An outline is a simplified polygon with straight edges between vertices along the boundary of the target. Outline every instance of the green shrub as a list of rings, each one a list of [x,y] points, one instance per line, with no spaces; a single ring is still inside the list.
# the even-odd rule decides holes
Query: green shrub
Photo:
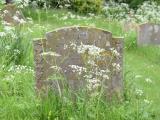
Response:
[[[103,1],[105,0],[29,0],[32,2],[29,2],[33,5],[35,5],[35,4],[40,7],[44,7],[59,8],[65,8],[70,9],[76,12],[84,14],[91,13],[100,13],[102,9]]]
[[[74,11],[81,13],[100,13],[101,11],[102,3],[103,5],[103,0],[84,0],[86,1],[82,0],[73,0],[72,5],[73,6],[71,6]]]
[[[136,8],[144,2],[146,1],[150,1],[148,0],[115,0],[113,1],[121,3],[125,3],[130,4],[128,5],[132,8]],[[106,2],[109,1],[111,0],[106,0]]]

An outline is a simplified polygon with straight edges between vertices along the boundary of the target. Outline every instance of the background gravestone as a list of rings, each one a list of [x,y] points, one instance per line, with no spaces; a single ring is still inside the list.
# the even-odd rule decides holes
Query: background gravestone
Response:
[[[6,5],[7,4],[13,3],[13,0],[5,0],[6,1]]]
[[[148,23],[144,23],[146,24],[142,24],[139,26],[138,33],[138,42],[137,40],[138,45],[159,45],[160,43],[160,25],[156,24]]]
[[[22,12],[18,9],[17,9],[16,5],[12,4],[9,4],[5,5],[5,7],[1,10],[0,15],[1,13],[2,20],[11,25],[15,25],[24,24],[25,22],[25,17],[24,17]]]
[[[97,67],[95,67],[95,69],[97,68],[103,71],[109,70],[110,71],[108,75],[110,79],[103,79],[103,86],[105,90],[105,94],[109,95],[116,91],[116,93],[121,93],[122,89],[122,79],[123,73],[122,75],[123,68],[122,70],[123,53],[122,55],[123,49],[122,38],[113,38],[111,33],[110,32],[95,28],[81,27],[67,27],[69,28],[64,28],[60,29],[50,32],[46,33],[46,35],[45,39],[38,39],[34,41],[35,61],[36,65],[35,70],[36,68],[36,78],[37,88],[38,90],[43,89],[51,88],[55,90],[57,90],[59,87],[63,89],[63,86],[60,80],[54,76],[55,70],[53,70],[53,67],[57,66],[61,68],[61,73],[63,77],[67,80],[66,83],[69,87],[71,90],[75,91],[83,88],[86,87],[86,82],[83,77],[84,77],[84,74],[80,77],[77,76],[77,73],[73,72],[73,70],[68,66],[72,65],[76,65],[81,67],[85,67],[86,63],[85,64],[85,59],[89,57],[88,56],[89,52],[93,52],[94,50],[90,51],[91,47],[89,46],[94,46],[98,50],[99,48],[103,49],[103,52],[99,53],[101,54],[100,58],[96,58],[95,62]],[[79,47],[75,47],[78,46],[83,46],[88,47],[84,52],[82,48],[79,50],[83,51],[83,55],[78,53],[74,50]],[[113,58],[113,54],[117,54],[117,56]],[[119,69],[117,70],[114,69]]]
[[[135,31],[137,31],[137,26],[139,26],[135,23],[131,21],[125,21],[122,23],[124,32]]]

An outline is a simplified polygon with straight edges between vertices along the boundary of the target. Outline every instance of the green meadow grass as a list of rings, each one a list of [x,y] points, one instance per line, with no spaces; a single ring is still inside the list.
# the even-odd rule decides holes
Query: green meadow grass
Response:
[[[36,38],[40,38],[45,36],[45,32],[53,30],[61,27],[78,25],[95,27],[104,29],[112,32],[114,36],[124,36],[124,84],[125,101],[119,102],[108,103],[101,100],[97,100],[97,98],[92,99],[87,101],[81,93],[78,97],[78,101],[76,105],[71,101],[69,96],[66,100],[56,96],[54,93],[49,93],[48,97],[40,99],[36,94],[35,89],[35,83],[34,74],[25,72],[16,73],[11,71],[10,72],[5,68],[0,67],[0,120],[159,120],[160,116],[160,88],[159,90],[160,82],[160,65],[159,61],[160,57],[160,48],[156,46],[136,47],[136,31],[130,31],[126,33],[123,31],[122,26],[119,22],[115,21],[108,20],[102,16],[97,18],[83,19],[69,18],[65,20],[61,19],[69,12],[64,10],[43,10],[27,8],[27,9],[23,11],[26,17],[30,17],[33,18],[33,24],[27,24],[20,28],[22,33],[26,33],[21,40],[25,41],[20,46],[26,48],[26,44],[30,46],[25,54],[21,60],[19,64],[34,67],[32,41]],[[133,93],[136,87],[144,91],[144,95],[138,100]],[[153,102],[151,105],[145,105],[143,99],[147,99]],[[13,80],[4,81],[4,78],[10,77],[14,76]],[[0,66],[4,61],[2,62],[4,55],[0,55]],[[148,83],[144,80],[148,78],[152,80],[152,83]]]

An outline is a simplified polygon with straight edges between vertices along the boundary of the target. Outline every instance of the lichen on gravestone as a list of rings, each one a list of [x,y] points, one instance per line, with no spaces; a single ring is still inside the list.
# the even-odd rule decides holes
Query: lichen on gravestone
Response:
[[[149,23],[146,23],[139,25],[138,32],[138,36],[137,43],[139,46],[142,45],[159,45],[160,43],[160,26],[159,24]]]
[[[39,39],[34,42],[35,60],[36,75],[37,87],[38,90],[45,89],[43,90],[52,89],[55,91],[63,90],[67,86],[70,90],[74,92],[85,89],[89,93],[93,95],[97,94],[100,89],[103,89],[104,93],[104,96],[112,96],[113,93],[121,94],[122,92],[123,66],[122,68],[123,58],[123,38],[113,38],[112,33],[101,29],[85,27],[66,27],[68,28],[63,28],[50,32],[46,33],[45,39]]]

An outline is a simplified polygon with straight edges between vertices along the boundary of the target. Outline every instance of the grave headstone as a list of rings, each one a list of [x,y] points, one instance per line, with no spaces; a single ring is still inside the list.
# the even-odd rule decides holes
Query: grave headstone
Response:
[[[135,31],[137,31],[137,26],[139,26],[135,23],[131,21],[124,21],[123,24],[123,28],[124,32]]]
[[[160,43],[160,25],[151,23],[144,23],[146,24],[141,24],[138,29],[138,39],[137,41],[138,45],[159,45]]]
[[[26,23],[25,18],[23,15],[23,13],[15,6],[17,5],[12,4],[9,4],[5,5],[5,6],[0,12],[0,16],[1,14],[2,19],[6,24],[11,25],[17,25]]]
[[[101,29],[85,27],[67,27],[65,28],[58,29],[51,32],[46,33],[45,39],[36,39],[34,42],[35,65],[36,75],[37,90],[45,90],[49,89],[58,90],[62,89],[66,86],[72,91],[83,90],[81,89],[85,88],[89,91],[93,91],[99,87],[103,88],[105,96],[111,95],[114,93],[120,94],[122,91],[122,81],[123,75],[122,71],[123,71],[122,65],[123,61],[123,38],[113,38],[112,33]],[[65,81],[65,86],[64,84]]]

